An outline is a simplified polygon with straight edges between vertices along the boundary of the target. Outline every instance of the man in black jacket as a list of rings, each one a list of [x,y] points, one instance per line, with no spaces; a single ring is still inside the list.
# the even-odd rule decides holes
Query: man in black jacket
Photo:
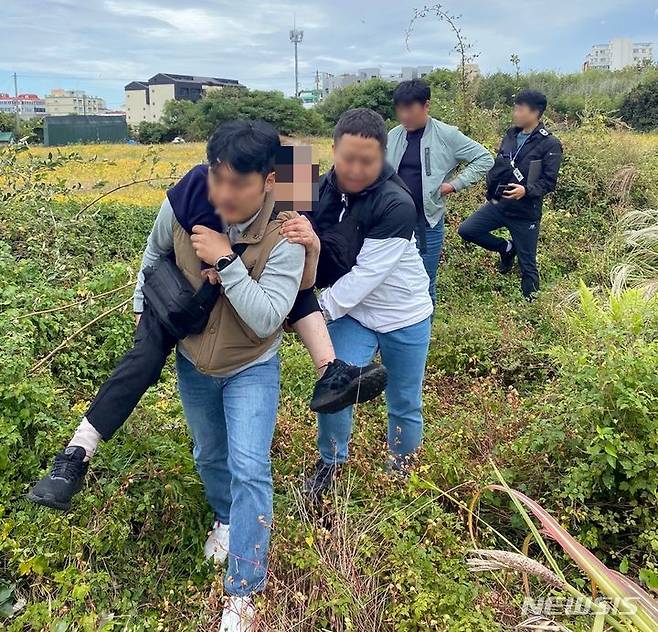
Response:
[[[522,290],[526,299],[531,300],[539,290],[539,274],[536,261],[538,237],[544,197],[555,190],[558,174],[562,159],[562,145],[542,124],[541,119],[548,102],[543,93],[525,89],[516,96],[513,117],[514,126],[510,128],[503,139],[494,165],[487,177],[487,203],[463,222],[459,228],[459,234],[463,239],[500,254],[499,272],[506,274],[512,270],[514,259],[518,257],[522,281]],[[492,230],[508,228],[512,240],[506,240],[491,234]]]
[[[321,244],[316,283],[323,290],[319,297],[337,357],[347,362],[362,361],[369,363],[378,350],[389,377],[387,387],[389,465],[393,471],[406,472],[421,444],[423,435],[422,386],[429,343],[433,306],[428,292],[429,280],[415,242],[414,232],[418,218],[417,209],[404,183],[385,160],[387,137],[385,122],[379,114],[366,108],[355,108],[344,113],[334,129],[334,166],[320,181],[318,208],[311,218]],[[326,491],[348,457],[348,446],[352,428],[352,406],[337,413],[318,415],[318,449],[320,458],[306,484],[306,492],[315,500]],[[292,241],[303,243],[301,234],[312,234],[309,220],[298,218],[283,226],[283,233]]]

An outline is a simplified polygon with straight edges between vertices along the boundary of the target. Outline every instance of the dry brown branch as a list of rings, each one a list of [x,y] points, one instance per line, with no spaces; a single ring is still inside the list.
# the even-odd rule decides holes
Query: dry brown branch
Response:
[[[132,297],[130,297],[96,317],[81,327],[68,337],[54,349],[43,358],[36,363],[29,371],[30,374],[33,374],[41,368],[57,353],[78,335],[90,327],[94,324],[113,312],[123,307],[132,301]]]
[[[29,317],[62,311],[89,301],[105,297],[117,293],[122,290],[133,286],[136,280],[132,280],[126,284],[100,294],[88,296],[73,302],[60,306],[37,311],[35,311],[16,317],[19,319],[24,319]]]
[[[524,555],[502,550],[494,550],[476,549],[470,552],[474,555],[466,560],[469,568],[472,572],[502,570],[511,570],[526,574],[533,575],[549,586],[560,589],[565,589],[565,583],[554,573],[544,565]]]
[[[153,177],[137,180],[117,186],[102,194],[90,202],[77,212],[75,216],[76,221],[85,212],[101,200],[113,193],[117,191],[137,184],[141,184],[161,180],[170,180],[178,178],[174,174],[169,176],[163,176]]]

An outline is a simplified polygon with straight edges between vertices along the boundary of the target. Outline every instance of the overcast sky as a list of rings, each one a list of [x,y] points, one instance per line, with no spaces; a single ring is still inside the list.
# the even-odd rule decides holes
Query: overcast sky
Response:
[[[293,50],[287,35],[295,17],[305,36],[300,48],[300,87],[312,88],[316,69],[337,74],[376,65],[386,72],[396,72],[404,65],[456,66],[457,60],[451,50],[453,43],[447,26],[430,17],[417,24],[407,50],[403,37],[415,6],[421,5],[415,0],[312,0],[302,3],[269,1],[180,0],[0,0],[0,92],[13,92],[12,72],[18,73],[19,91],[43,94],[53,87],[80,89],[104,97],[112,108],[122,105],[124,84],[132,80],[144,80],[159,72],[205,75],[233,78],[252,88],[281,90],[289,95],[294,91]],[[484,72],[510,69],[510,54],[519,53],[523,69],[578,70],[590,45],[619,36],[658,43],[658,0],[446,0],[444,6],[462,15],[461,27],[480,55],[478,62]]]

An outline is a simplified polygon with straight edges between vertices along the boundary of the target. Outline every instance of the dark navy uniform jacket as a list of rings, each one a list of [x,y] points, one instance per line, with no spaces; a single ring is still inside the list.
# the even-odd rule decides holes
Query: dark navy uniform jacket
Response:
[[[511,216],[532,219],[540,219],[542,212],[543,198],[555,190],[563,153],[560,141],[540,123],[521,148],[517,149],[517,135],[521,130],[516,127],[510,128],[503,139],[494,164],[487,176],[487,200],[497,199],[495,193],[498,186],[518,182],[526,188],[526,195],[520,200],[510,200],[500,199],[501,210]],[[515,167],[524,175],[520,182],[514,174]],[[514,166],[510,163],[514,157]]]

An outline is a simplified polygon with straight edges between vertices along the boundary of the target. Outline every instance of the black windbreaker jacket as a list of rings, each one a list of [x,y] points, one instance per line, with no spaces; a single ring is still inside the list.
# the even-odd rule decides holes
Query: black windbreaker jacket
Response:
[[[319,202],[317,211],[308,215],[320,239],[321,249],[316,280],[317,288],[329,287],[352,269],[365,240],[375,225],[379,225],[377,238],[403,237],[410,240],[416,228],[417,213],[411,196],[406,186],[389,164],[385,163],[382,173],[374,183],[358,194],[345,194],[338,189],[333,168],[321,178],[319,188]],[[385,214],[388,219],[382,223],[381,219]]]
[[[494,165],[487,175],[487,200],[493,200],[498,186],[517,182],[526,188],[526,195],[520,200],[499,199],[500,207],[507,215],[537,220],[541,217],[543,197],[555,190],[559,170],[562,160],[562,144],[540,123],[527,140],[516,156],[515,165],[521,172],[524,178],[520,183],[516,177],[510,160],[517,152],[516,138],[520,128],[511,127],[503,138]],[[533,161],[541,161],[532,168],[538,175],[533,181],[529,182],[528,177]]]

